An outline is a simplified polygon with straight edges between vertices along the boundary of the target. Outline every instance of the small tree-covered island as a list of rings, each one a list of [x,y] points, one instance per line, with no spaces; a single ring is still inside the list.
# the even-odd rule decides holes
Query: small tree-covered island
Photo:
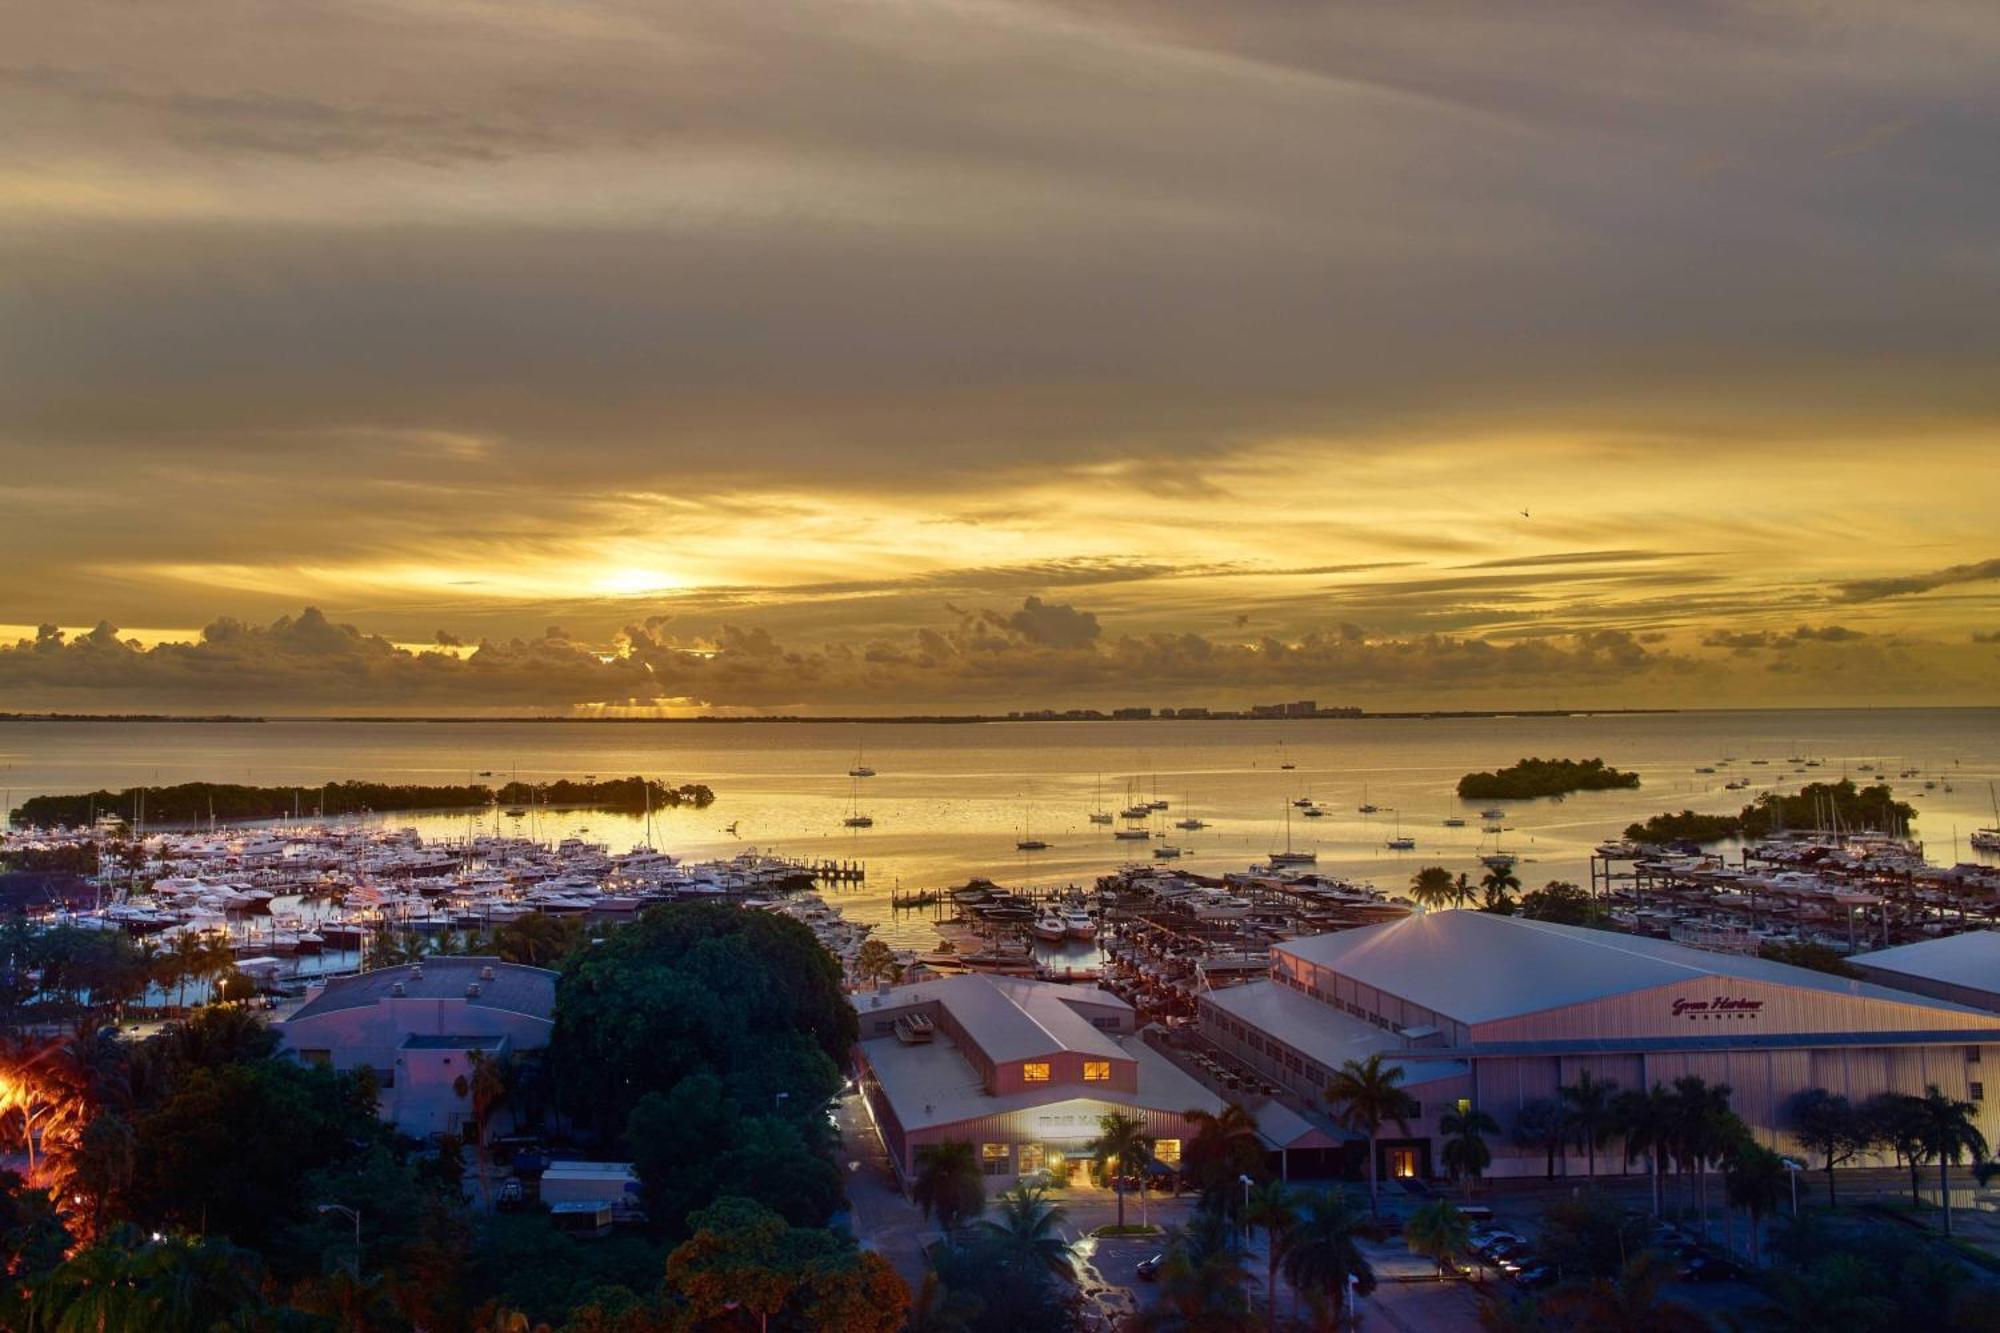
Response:
[[[1524,799],[1565,795],[1579,791],[1639,788],[1639,774],[1609,768],[1601,758],[1578,760],[1529,758],[1499,770],[1465,774],[1457,784],[1458,795],[1465,800]]]
[[[1711,843],[1739,838],[1760,838],[1788,830],[1872,830],[1901,833],[1918,815],[1914,806],[1897,798],[1885,782],[1858,789],[1853,780],[1844,778],[1836,782],[1808,784],[1794,795],[1768,791],[1733,815],[1704,813],[1686,809],[1657,815],[1626,828],[1627,839],[1657,846],[1673,842]]]
[[[313,786],[257,786],[203,782],[29,797],[12,812],[11,821],[17,827],[82,828],[105,816],[152,825],[191,825],[209,822],[281,819],[298,814],[330,816],[382,812],[477,809],[497,805],[585,808],[627,813],[686,805],[705,807],[714,801],[714,792],[704,784],[672,785],[636,776],[600,780],[561,780],[539,783],[511,781],[494,788],[485,784],[439,785],[394,784],[348,780]]]

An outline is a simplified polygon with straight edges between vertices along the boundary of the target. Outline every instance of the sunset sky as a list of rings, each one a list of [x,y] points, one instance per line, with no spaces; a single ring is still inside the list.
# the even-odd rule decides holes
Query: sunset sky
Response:
[[[555,711],[604,707],[865,712],[1311,698],[1379,707],[2000,703],[2000,9],[1987,0],[1542,4],[1164,0],[337,0],[74,0],[0,11],[0,646],[0,710]]]

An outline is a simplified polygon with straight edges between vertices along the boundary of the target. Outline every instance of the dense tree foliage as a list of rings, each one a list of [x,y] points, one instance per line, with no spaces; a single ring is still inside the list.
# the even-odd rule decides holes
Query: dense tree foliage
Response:
[[[715,800],[711,788],[701,784],[672,785],[634,776],[586,782],[563,780],[544,783],[507,782],[496,788],[483,784],[427,785],[345,781],[313,786],[257,786],[203,782],[29,797],[12,812],[11,823],[28,827],[83,827],[106,815],[153,824],[197,824],[212,819],[228,821],[279,819],[298,813],[332,815],[430,809],[476,809],[498,804],[583,807],[628,812],[684,805],[705,807]]]
[[[1858,789],[1852,780],[1844,778],[1834,783],[1810,783],[1795,794],[1765,792],[1733,816],[1684,810],[1676,814],[1662,814],[1629,826],[1624,835],[1633,841],[1656,845],[1676,841],[1707,843],[1740,837],[1759,838],[1788,829],[1815,829],[1831,827],[1901,831],[1918,815],[1914,806],[1898,800],[1885,782]]]
[[[1542,888],[1526,893],[1519,902],[1519,915],[1527,919],[1577,926],[1595,926],[1607,922],[1608,913],[1588,892],[1577,885],[1566,881],[1550,881]]]
[[[1465,774],[1456,785],[1459,797],[1466,799],[1523,799],[1564,795],[1576,791],[1639,788],[1639,775],[1609,767],[1600,757],[1583,760],[1529,758],[1499,770]]]

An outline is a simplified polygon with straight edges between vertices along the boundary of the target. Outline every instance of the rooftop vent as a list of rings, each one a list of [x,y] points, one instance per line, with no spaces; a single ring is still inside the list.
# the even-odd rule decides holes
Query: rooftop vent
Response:
[[[482,980],[492,980],[495,976],[495,969],[490,965],[482,967],[479,975]]]
[[[473,982],[466,986],[465,993],[468,998],[476,998],[480,995],[481,989],[479,983]]]
[[[404,996],[406,992],[405,984],[399,981],[392,983],[391,992],[392,996]]]

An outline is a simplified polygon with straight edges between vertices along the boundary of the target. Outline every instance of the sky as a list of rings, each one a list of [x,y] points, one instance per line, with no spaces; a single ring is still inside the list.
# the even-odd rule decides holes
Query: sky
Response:
[[[2000,11],[1987,0],[1560,3],[1141,0],[284,0],[73,1],[0,7],[0,706],[0,711],[844,712],[1239,703],[1297,697],[1375,707],[2000,704]]]

